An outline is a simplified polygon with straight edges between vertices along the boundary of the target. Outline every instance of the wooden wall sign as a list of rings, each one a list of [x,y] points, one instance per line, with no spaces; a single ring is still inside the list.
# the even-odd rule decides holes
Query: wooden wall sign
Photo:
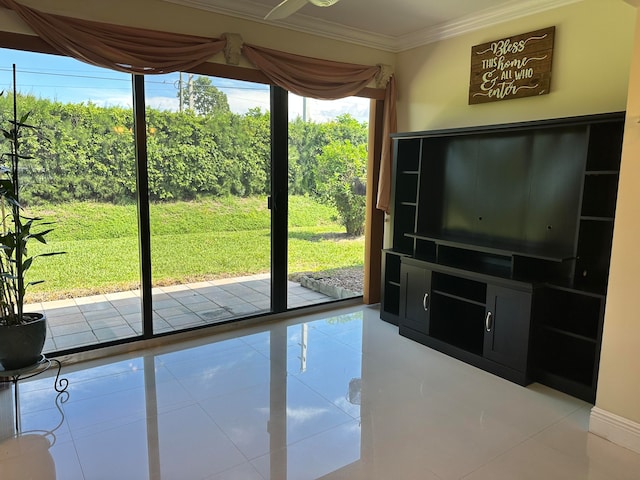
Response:
[[[472,47],[471,72],[469,95],[469,104],[477,104],[538,95],[548,94],[550,86],[555,26],[544,29],[494,41]]]

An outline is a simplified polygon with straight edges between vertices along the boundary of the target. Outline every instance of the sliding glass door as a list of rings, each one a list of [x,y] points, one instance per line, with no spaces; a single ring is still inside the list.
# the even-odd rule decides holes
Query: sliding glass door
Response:
[[[147,160],[153,289],[153,332],[159,333],[224,322],[270,311],[270,253],[271,235],[268,202],[270,183],[269,86],[186,73],[145,77]]]
[[[363,284],[365,208],[369,99],[353,97],[334,101],[320,101],[289,94],[289,166],[288,274],[289,282],[288,308],[293,308],[361,296]]]
[[[26,130],[22,141],[24,154],[30,156],[20,161],[21,199],[26,215],[37,216],[54,223],[54,230],[47,237],[48,245],[30,242],[30,255],[60,251],[67,254],[36,259],[27,274],[27,282],[45,281],[27,288],[26,311],[43,311],[48,317],[48,333],[44,353],[90,347],[103,343],[127,340],[142,333],[139,290],[140,274],[136,212],[135,149],[133,131],[131,76],[82,63],[76,60],[59,56],[2,49],[0,53],[3,63],[0,67],[0,90],[5,91],[0,101],[0,114],[4,129],[12,115],[13,94],[15,89],[19,117],[30,112],[27,122],[38,130]],[[16,64],[16,85],[12,78],[12,64]]]
[[[11,95],[16,88],[20,113],[32,112],[29,121],[42,129],[24,141],[32,158],[23,165],[23,201],[29,213],[57,223],[46,245],[35,244],[33,254],[64,250],[66,255],[38,259],[30,271],[30,281],[46,280],[28,290],[29,310],[44,311],[50,320],[45,353],[73,352],[181,330],[200,327],[362,295],[364,252],[364,212],[369,100],[356,98],[327,102],[299,98],[278,87],[187,72],[155,76],[134,76],[95,67],[61,56],[0,49],[6,64],[0,67],[0,113],[4,122],[11,114]],[[13,87],[11,64],[17,64],[17,87]]]

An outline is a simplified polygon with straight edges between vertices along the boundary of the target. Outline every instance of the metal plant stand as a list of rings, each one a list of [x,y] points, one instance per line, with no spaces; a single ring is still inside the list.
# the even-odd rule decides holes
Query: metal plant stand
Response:
[[[19,388],[18,384],[20,380],[25,380],[37,376],[47,371],[52,367],[57,369],[54,385],[56,392],[61,393],[65,392],[69,384],[68,379],[60,377],[62,365],[60,361],[56,359],[49,359],[43,354],[39,361],[32,365],[18,369],[12,370],[0,370],[0,383],[13,383],[14,389],[15,425],[16,429],[16,433],[20,433],[21,427],[20,402],[19,397]]]

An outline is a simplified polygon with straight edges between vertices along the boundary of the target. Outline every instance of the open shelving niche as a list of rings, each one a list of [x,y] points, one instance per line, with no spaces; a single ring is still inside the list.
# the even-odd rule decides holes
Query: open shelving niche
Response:
[[[399,326],[401,334],[521,384],[538,381],[590,402],[595,399],[622,143],[624,114],[617,113],[474,129],[458,129],[395,135],[394,178],[392,189],[391,226],[392,248],[383,250],[383,268],[381,318]],[[480,135],[484,138],[512,132],[541,131],[544,138],[546,129],[561,129],[563,133],[556,142],[548,141],[545,148],[560,148],[562,154],[584,157],[568,165],[571,196],[563,199],[574,203],[578,218],[569,218],[560,211],[551,214],[561,231],[549,233],[571,239],[554,245],[519,244],[485,235],[466,236],[442,230],[444,210],[436,207],[443,202],[443,171],[447,148],[452,148],[448,139]],[[487,293],[496,284],[527,295],[518,300],[525,304],[519,317],[529,316],[517,330],[515,335],[526,336],[518,347],[527,357],[522,361],[522,352],[512,352],[507,365],[492,361],[485,327],[489,301]],[[421,293],[428,293],[428,308]],[[414,295],[414,305],[404,296]],[[464,141],[455,148],[467,149]],[[502,348],[511,348],[508,338]],[[418,284],[415,293],[409,283]],[[410,316],[415,313],[421,317],[417,320]]]

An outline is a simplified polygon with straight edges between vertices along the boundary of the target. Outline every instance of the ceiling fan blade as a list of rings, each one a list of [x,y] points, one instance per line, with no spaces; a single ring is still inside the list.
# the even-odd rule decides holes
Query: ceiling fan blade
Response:
[[[321,7],[328,7],[333,5],[337,3],[339,0],[307,0],[314,5]]]
[[[307,0],[284,0],[270,11],[265,17],[265,20],[277,20],[285,18],[289,16],[294,13],[307,4]]]

